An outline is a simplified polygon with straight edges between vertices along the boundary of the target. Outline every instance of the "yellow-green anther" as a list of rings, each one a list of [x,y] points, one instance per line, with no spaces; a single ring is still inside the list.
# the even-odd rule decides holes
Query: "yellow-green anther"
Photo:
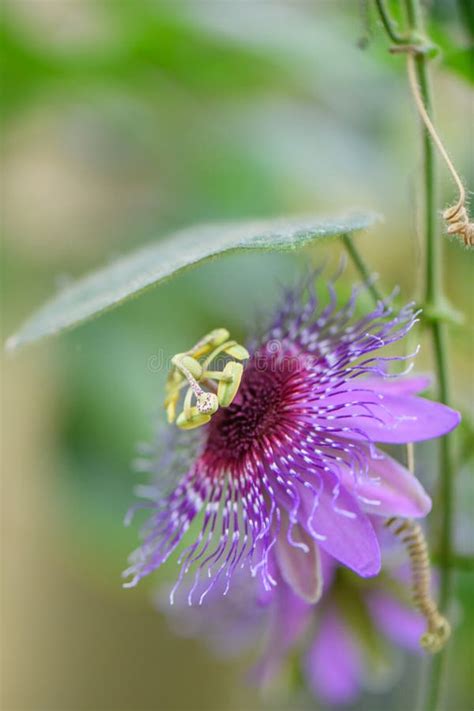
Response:
[[[229,339],[230,334],[228,330],[223,328],[215,329],[209,334],[210,338],[209,342],[212,347],[215,347],[220,345]]]
[[[220,329],[215,329],[208,334],[202,339],[188,352],[196,358],[199,358],[207,354],[215,348],[228,340],[230,334],[227,329],[219,328]]]
[[[177,384],[181,379],[182,381],[182,376],[179,371],[178,371],[174,368],[172,368],[168,375],[168,383],[169,385],[173,384]],[[177,354],[174,358],[175,359],[184,354]]]
[[[170,393],[174,392],[177,388],[178,390],[180,386],[185,380],[183,374],[177,370],[173,368],[169,373],[165,387],[167,392]]]
[[[174,366],[186,375],[187,375],[186,370],[197,380],[201,379],[202,373],[202,367],[200,363],[193,357],[184,353],[181,353],[176,355],[172,358],[172,362]]]
[[[176,353],[171,360],[172,364],[176,367],[179,367],[180,362],[183,357],[187,355],[187,353]],[[176,377],[176,371],[172,371],[171,373],[171,377]]]
[[[224,378],[219,381],[217,394],[219,405],[222,407],[228,407],[234,399],[238,391],[240,384],[243,371],[243,367],[241,363],[230,362],[226,364],[223,373]]]
[[[243,370],[242,364],[238,362],[249,358],[249,352],[234,340],[229,339],[230,334],[227,329],[219,328],[212,331],[205,336],[188,351],[176,354],[172,359],[172,368],[166,381],[166,397],[164,403],[169,423],[175,422],[181,429],[192,429],[207,423],[220,407],[227,407],[234,399],[240,386]],[[217,369],[207,369],[212,362],[217,366],[217,358],[221,353],[236,360],[227,363],[222,371]],[[182,412],[175,418],[182,388],[186,388]]]
[[[177,426],[184,430],[188,430],[196,428],[208,423],[211,419],[211,415],[207,414],[200,413],[196,407],[192,407],[187,413],[183,412],[180,413],[176,421]]]
[[[250,357],[248,352],[246,348],[237,343],[234,345],[229,346],[231,347],[226,348],[224,352],[240,361],[248,359]]]
[[[165,405],[168,423],[173,423],[176,417],[176,408],[178,397],[170,399],[165,403]]]

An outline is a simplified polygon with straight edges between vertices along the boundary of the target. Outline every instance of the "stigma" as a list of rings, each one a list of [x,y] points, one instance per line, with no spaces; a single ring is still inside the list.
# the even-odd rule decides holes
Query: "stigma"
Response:
[[[250,358],[247,349],[231,338],[229,331],[223,328],[218,328],[205,335],[188,351],[176,354],[171,360],[172,366],[166,382],[166,396],[164,404],[169,424],[174,423],[180,428],[185,430],[199,427],[208,423],[213,415],[221,408],[228,407],[236,397],[240,386],[243,370],[242,362]],[[181,413],[177,415],[177,411],[183,391],[184,395]]]

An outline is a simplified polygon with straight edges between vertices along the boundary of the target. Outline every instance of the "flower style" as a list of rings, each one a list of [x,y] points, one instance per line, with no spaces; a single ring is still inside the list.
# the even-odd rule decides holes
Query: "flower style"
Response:
[[[274,553],[282,578],[307,602],[315,603],[322,593],[321,549],[364,578],[378,574],[381,565],[379,543],[369,516],[423,517],[430,511],[431,501],[418,481],[407,469],[375,447],[379,443],[401,444],[434,438],[452,430],[460,422],[458,413],[442,405],[417,396],[427,385],[426,377],[395,377],[388,372],[392,362],[406,358],[380,354],[380,350],[401,340],[418,320],[411,304],[394,314],[387,302],[380,302],[372,312],[357,319],[354,314],[360,287],[355,287],[348,302],[338,309],[334,283],[328,283],[328,304],[320,303],[313,281],[285,294],[282,305],[265,334],[253,345],[232,402],[205,412],[203,425],[192,432],[175,429],[175,446],[181,453],[189,441],[190,457],[174,469],[175,487],[165,494],[154,488],[142,492],[149,499],[141,505],[152,512],[142,532],[143,544],[131,557],[126,586],[132,586],[168,559],[194,523],[195,537],[179,556],[180,572],[172,597],[188,571],[195,575],[187,599],[201,603],[217,581],[224,581],[222,593],[227,594],[234,572],[243,567],[259,578],[266,591],[278,583],[269,563]]]

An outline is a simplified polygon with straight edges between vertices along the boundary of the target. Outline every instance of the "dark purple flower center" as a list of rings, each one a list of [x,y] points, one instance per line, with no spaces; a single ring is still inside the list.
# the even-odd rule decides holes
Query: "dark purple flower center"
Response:
[[[281,427],[283,413],[296,384],[295,379],[299,381],[298,374],[303,367],[298,357],[292,357],[279,353],[275,355],[263,349],[252,357],[245,369],[238,396],[231,406],[220,410],[212,420],[209,426],[209,434],[204,454],[220,469],[234,465],[244,457],[251,449],[263,444],[265,437],[274,437]]]

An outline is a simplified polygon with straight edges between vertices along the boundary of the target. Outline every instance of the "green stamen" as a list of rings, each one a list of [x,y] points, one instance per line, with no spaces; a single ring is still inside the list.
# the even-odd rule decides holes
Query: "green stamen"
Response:
[[[188,351],[176,354],[172,359],[172,367],[166,383],[166,397],[164,403],[169,424],[176,420],[177,426],[183,429],[192,429],[207,423],[220,407],[227,407],[233,402],[240,386],[244,366],[239,362],[249,358],[249,353],[245,348],[234,340],[229,339],[230,334],[226,329],[218,328],[206,335]],[[220,354],[236,360],[226,360],[223,371],[208,368]],[[182,412],[176,417],[181,390],[187,386]],[[211,388],[211,392],[203,389],[202,383]]]

